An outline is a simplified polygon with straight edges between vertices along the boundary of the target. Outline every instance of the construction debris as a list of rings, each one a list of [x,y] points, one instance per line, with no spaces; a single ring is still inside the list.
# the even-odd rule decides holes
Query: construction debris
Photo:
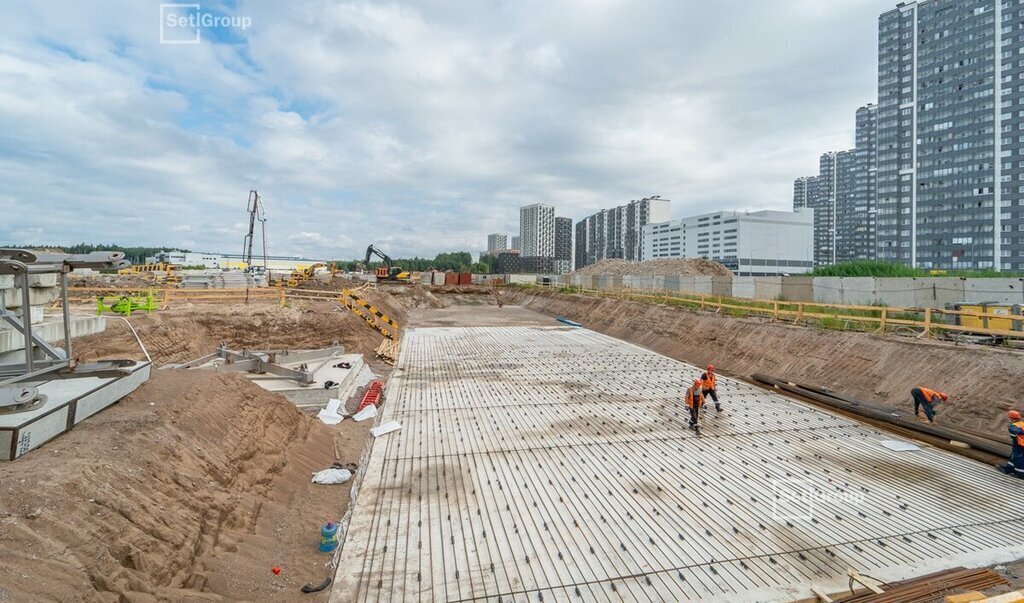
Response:
[[[948,594],[965,590],[981,590],[1009,583],[998,574],[988,569],[967,569],[962,566],[906,580],[883,584],[879,587],[880,593],[871,591],[834,600],[835,603],[929,603]]]
[[[620,259],[605,259],[570,273],[575,275],[594,276],[669,276],[682,275],[705,276],[732,276],[732,272],[722,264],[711,260],[695,258],[685,259],[656,259],[639,262]]]

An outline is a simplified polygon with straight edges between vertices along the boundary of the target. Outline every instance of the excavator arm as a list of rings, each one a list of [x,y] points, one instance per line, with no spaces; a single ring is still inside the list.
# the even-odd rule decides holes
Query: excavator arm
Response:
[[[371,256],[375,255],[381,259],[390,270],[393,266],[393,260],[388,255],[377,249],[372,244],[367,247],[364,264],[368,265],[371,259]]]

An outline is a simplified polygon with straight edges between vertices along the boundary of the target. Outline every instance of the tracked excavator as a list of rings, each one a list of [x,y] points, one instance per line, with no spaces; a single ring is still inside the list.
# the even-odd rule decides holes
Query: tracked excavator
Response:
[[[368,267],[372,256],[377,256],[386,265],[376,268],[374,272],[378,281],[405,282],[409,281],[411,275],[408,271],[403,271],[401,267],[395,266],[393,260],[386,254],[382,251],[376,248],[372,244],[367,247],[364,263]]]

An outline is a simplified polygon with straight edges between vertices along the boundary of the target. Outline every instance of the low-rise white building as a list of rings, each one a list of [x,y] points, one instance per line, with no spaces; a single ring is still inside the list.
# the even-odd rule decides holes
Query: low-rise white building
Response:
[[[813,209],[802,208],[792,212],[767,210],[754,212],[717,212],[699,215],[680,220],[648,224],[643,229],[643,260],[663,258],[708,258],[722,263],[739,276],[759,276],[807,273],[813,269]]]

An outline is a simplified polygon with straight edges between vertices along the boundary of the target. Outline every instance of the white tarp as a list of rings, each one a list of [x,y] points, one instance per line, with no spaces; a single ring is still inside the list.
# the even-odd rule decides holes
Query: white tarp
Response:
[[[359,422],[371,418],[375,417],[377,414],[375,405],[370,404],[352,416],[352,420]]]
[[[344,417],[338,412],[342,403],[340,399],[328,399],[328,402],[326,408],[320,410],[317,417],[324,423],[328,425],[335,425],[343,420]]]
[[[343,469],[330,468],[312,474],[312,482],[320,484],[341,484],[347,482],[352,476],[351,470]]]

